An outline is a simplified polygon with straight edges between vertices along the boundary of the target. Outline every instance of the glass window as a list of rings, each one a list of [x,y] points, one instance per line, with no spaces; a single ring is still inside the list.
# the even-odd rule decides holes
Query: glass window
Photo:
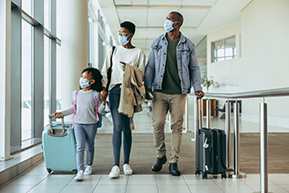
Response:
[[[24,20],[22,20],[22,53],[21,74],[21,96],[22,101],[21,116],[21,141],[32,138],[31,137],[31,117],[32,111],[31,104],[32,88],[31,90],[32,84],[32,26],[29,24]]]
[[[22,4],[21,4],[22,6],[22,10],[29,14],[29,15],[33,16],[32,11],[32,0],[22,0]]]
[[[49,30],[51,29],[51,0],[44,0],[44,27]]]
[[[235,40],[235,36],[233,37],[228,38],[218,41],[212,43],[212,49],[214,49],[214,53],[213,60],[212,62],[216,62],[233,59],[236,57],[236,51]]]
[[[56,58],[57,56],[56,63],[56,111],[60,111],[61,109],[61,92],[62,88],[61,83],[61,72],[62,74],[61,65],[61,47],[58,45],[57,44],[56,51]]]
[[[61,38],[61,17],[62,19],[61,14],[61,0],[57,0],[56,3],[57,3],[56,6],[56,19],[57,17],[56,22],[56,34],[58,38]]]
[[[44,127],[49,121],[48,116],[49,112],[50,96],[50,40],[48,37],[44,36]]]

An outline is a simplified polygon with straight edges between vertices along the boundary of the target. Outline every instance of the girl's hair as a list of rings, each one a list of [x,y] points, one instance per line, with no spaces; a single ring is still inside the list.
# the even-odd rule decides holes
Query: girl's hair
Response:
[[[99,70],[95,68],[89,67],[87,68],[85,68],[82,72],[81,74],[87,71],[87,73],[90,73],[91,71],[93,79],[95,80],[94,84],[91,85],[91,89],[95,90],[99,92],[102,91],[102,76]]]

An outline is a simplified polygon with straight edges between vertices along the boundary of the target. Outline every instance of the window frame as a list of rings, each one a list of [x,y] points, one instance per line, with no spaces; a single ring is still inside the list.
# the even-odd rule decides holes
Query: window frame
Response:
[[[211,62],[214,63],[228,60],[235,59],[237,55],[236,44],[236,35],[233,35],[219,40],[213,41],[211,43],[212,57]],[[233,37],[234,39],[234,47],[228,47],[230,48],[232,48],[232,55],[227,55],[226,53],[226,49],[228,49],[228,48],[226,45],[226,40],[232,39]],[[223,56],[219,56],[218,58],[218,50],[222,50],[220,49],[216,49],[216,43],[219,43],[217,42],[222,42],[224,54]]]

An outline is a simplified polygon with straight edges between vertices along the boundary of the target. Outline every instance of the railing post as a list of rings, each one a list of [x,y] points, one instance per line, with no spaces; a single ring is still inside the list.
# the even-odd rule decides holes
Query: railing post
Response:
[[[267,131],[268,127],[267,118],[267,104],[265,103],[265,99],[263,99],[262,103],[258,104],[260,105],[260,167],[261,165],[260,171],[261,177],[260,182],[261,180],[260,187],[261,193],[268,193],[268,176],[267,149],[268,145],[267,138]]]
[[[230,99],[228,99],[225,105],[225,123],[226,139],[226,163],[227,171],[233,171],[233,168],[231,166],[231,128],[230,124],[231,118],[231,104],[229,100]]]
[[[210,100],[211,99],[207,98],[206,105],[206,116],[207,114],[206,118],[207,116],[206,120],[206,124],[207,128],[210,128],[210,124],[211,118],[210,120],[211,115]]]
[[[239,153],[240,141],[239,124],[239,105],[237,101],[237,99],[234,104],[234,172],[230,173],[229,176],[231,178],[247,178],[246,173],[244,173],[240,172],[239,161]]]
[[[198,111],[197,104],[198,106],[197,101],[198,103],[197,98],[198,97],[195,97],[194,102],[194,138],[191,138],[191,141],[196,141],[196,134],[198,127]]]

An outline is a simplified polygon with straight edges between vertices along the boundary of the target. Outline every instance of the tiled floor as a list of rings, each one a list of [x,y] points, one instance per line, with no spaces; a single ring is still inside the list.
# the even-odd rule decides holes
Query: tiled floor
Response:
[[[89,176],[85,176],[85,180],[81,182],[77,182],[73,180],[74,176],[73,174],[54,174],[50,175],[46,172],[44,163],[43,162],[15,179],[7,183],[0,187],[0,193],[22,193],[26,192],[33,193],[52,193],[56,192],[67,193],[79,192],[88,193],[164,193],[191,193],[189,192],[206,193],[210,192],[219,193],[247,193],[260,191],[260,174],[250,174],[244,179],[226,179],[212,178],[204,180],[199,176],[192,174],[181,175],[180,177],[174,177],[170,175],[159,174],[145,175],[136,175],[126,176],[122,175],[117,179],[109,179],[108,175],[98,175],[97,173]],[[269,191],[276,193],[289,193],[289,174],[269,174]]]
[[[87,193],[91,192],[96,193],[143,193],[188,193],[192,192],[203,193],[212,192],[216,193],[220,192],[237,193],[248,193],[260,191],[260,174],[247,174],[247,178],[243,179],[226,179],[212,178],[204,180],[199,176],[192,174],[185,174],[178,177],[174,177],[168,174],[137,174],[130,176],[121,175],[119,179],[109,179],[108,175],[98,174],[96,169],[94,174],[89,176],[85,176],[85,180],[81,182],[75,182],[73,179],[75,174],[55,174],[49,175],[46,170],[44,162],[40,162],[28,170],[23,172],[22,174],[0,186],[0,193],[20,193],[24,192],[35,193],[43,193],[47,192],[52,193],[57,192],[65,192],[72,193],[76,192]],[[269,174],[269,191],[276,193],[284,193],[289,192],[289,174]],[[151,118],[144,110],[143,112],[136,114],[134,118],[136,129],[133,133],[152,133]],[[240,132],[249,132],[253,130],[258,132],[258,124],[240,122]],[[112,133],[112,128],[109,119],[104,119],[103,126],[97,133]],[[224,121],[217,118],[213,118],[211,123],[212,127],[224,128]],[[280,128],[269,128],[274,130],[274,132],[285,132]],[[190,125],[193,126],[193,121],[190,117]],[[166,127],[166,132],[170,132],[170,128]]]

